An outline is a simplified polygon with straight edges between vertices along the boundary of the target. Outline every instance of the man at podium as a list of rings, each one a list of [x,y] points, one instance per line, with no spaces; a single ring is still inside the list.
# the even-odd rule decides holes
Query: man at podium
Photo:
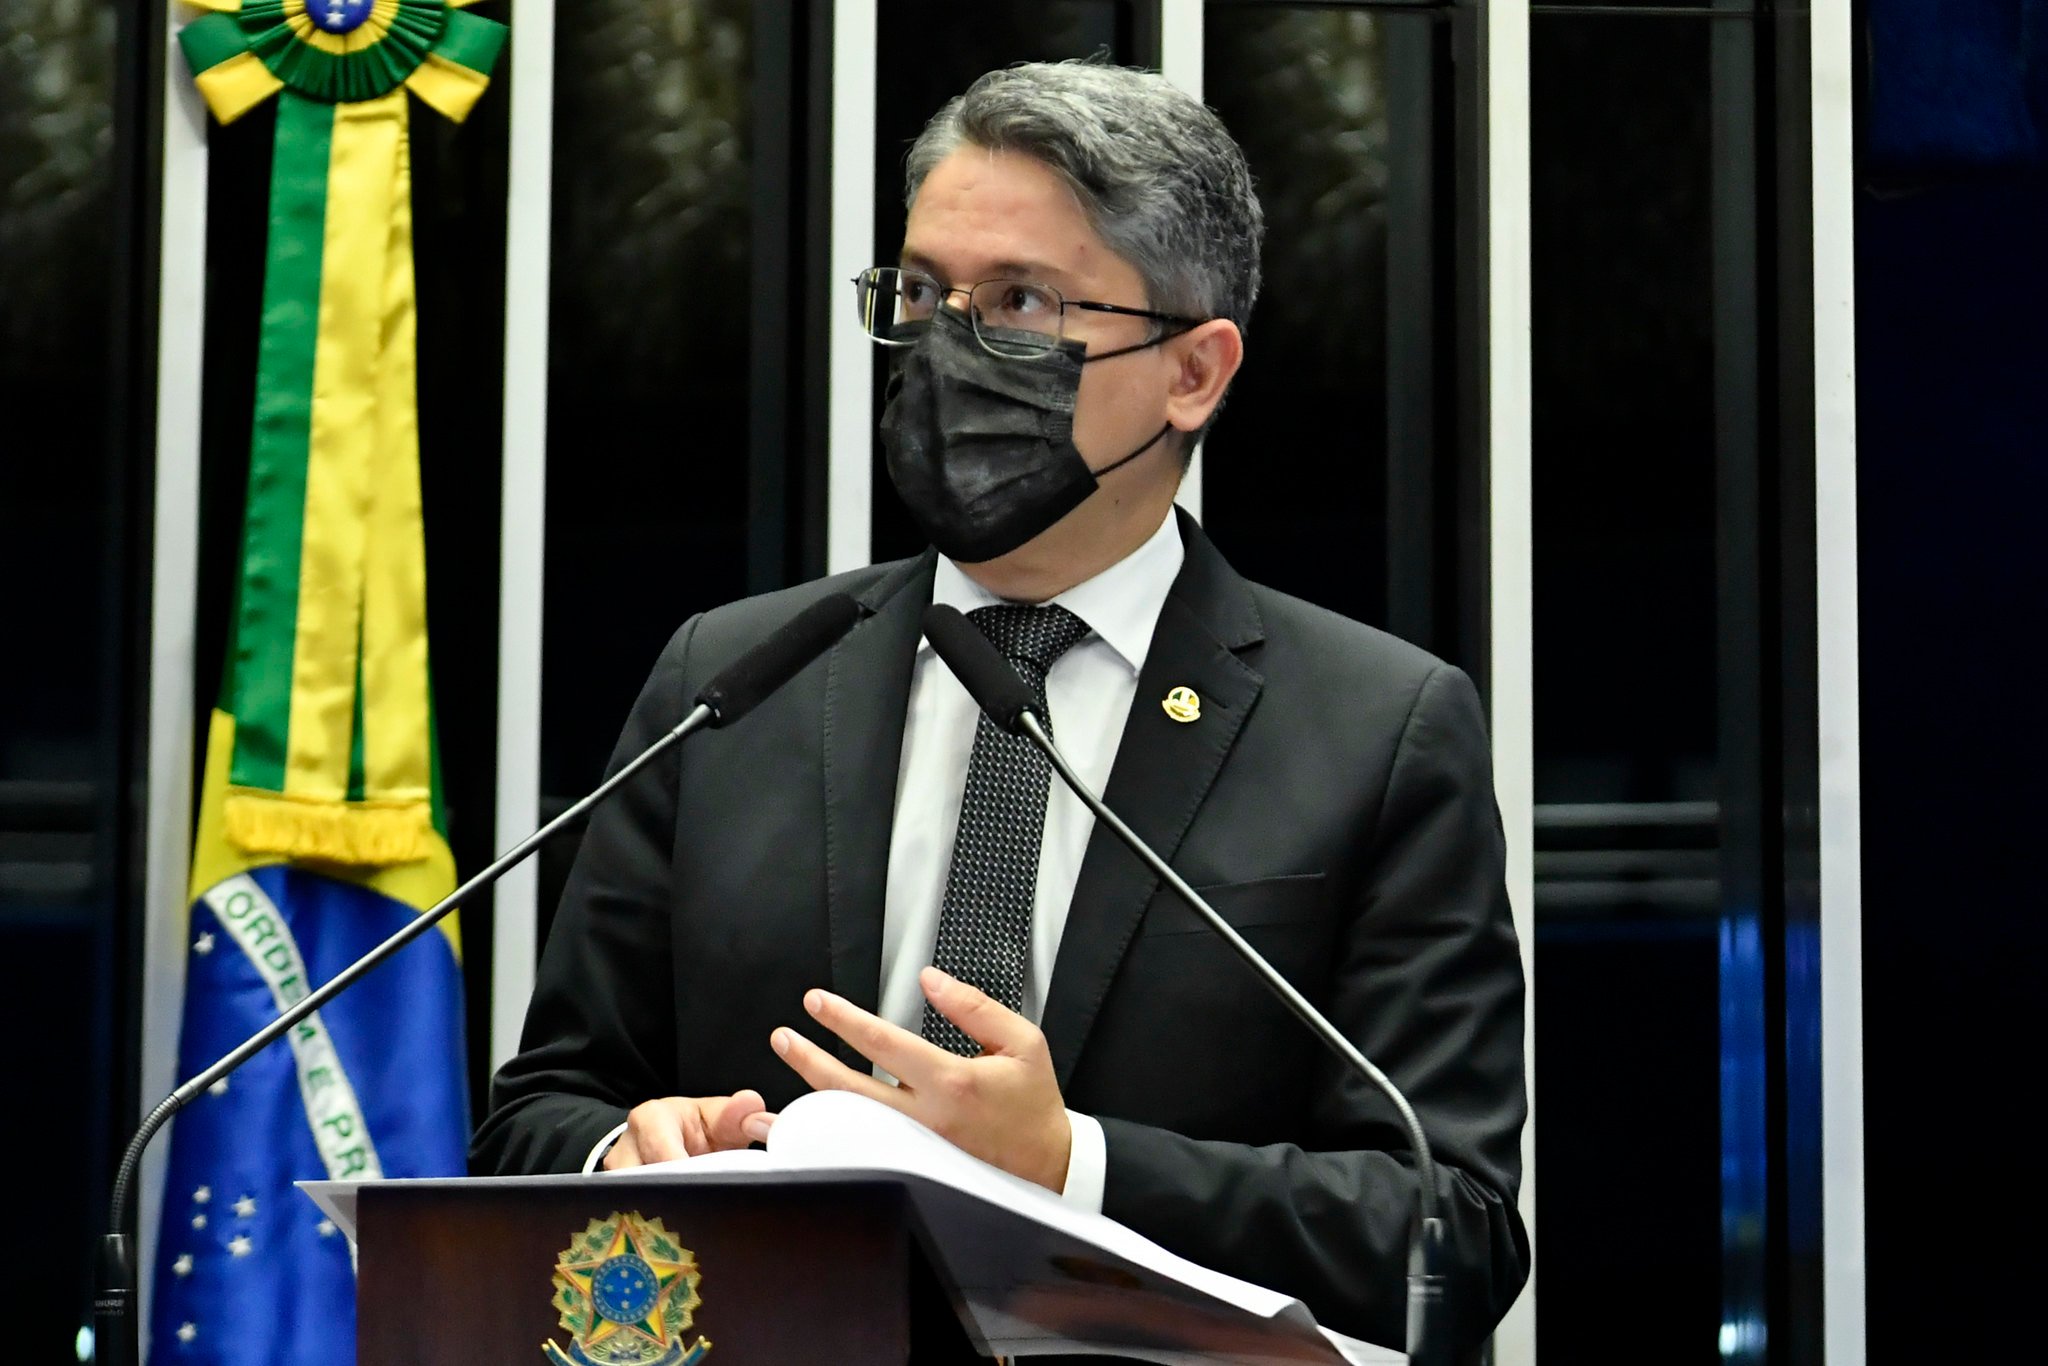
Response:
[[[1398,1119],[1383,1097],[1353,1076],[1057,782],[1030,743],[991,726],[920,634],[930,603],[957,606],[1015,663],[1081,776],[1407,1093],[1435,1149],[1460,1337],[1480,1342],[1525,1282],[1530,1250],[1515,1205],[1523,1118],[1523,991],[1481,705],[1465,674],[1390,636],[1245,580],[1172,500],[1242,361],[1258,281],[1262,215],[1242,153],[1214,115],[1154,73],[1078,63],[1020,66],[986,75],[933,118],[907,157],[908,226],[898,257],[852,282],[856,319],[893,363],[880,434],[892,483],[933,546],[924,555],[724,606],[681,625],[627,719],[615,767],[675,725],[708,677],[827,592],[853,594],[868,616],[829,654],[738,724],[671,750],[594,815],[543,955],[520,1054],[499,1072],[471,1157],[479,1174],[614,1168],[758,1142],[779,1108],[814,1087],[859,1091],[906,1111],[970,1153],[1117,1220],[1187,1258],[1300,1297],[1327,1327],[1398,1347],[1417,1178]],[[1260,459],[1337,458],[1273,448]]]

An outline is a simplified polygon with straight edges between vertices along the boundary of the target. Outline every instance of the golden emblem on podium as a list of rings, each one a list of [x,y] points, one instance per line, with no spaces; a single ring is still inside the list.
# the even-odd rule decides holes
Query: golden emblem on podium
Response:
[[[543,1353],[552,1366],[693,1366],[710,1352],[713,1344],[703,1337],[686,1347],[682,1341],[702,1300],[697,1292],[701,1273],[694,1254],[665,1229],[660,1219],[647,1219],[636,1212],[612,1214],[590,1223],[558,1257],[553,1279],[559,1323],[573,1338],[566,1349],[551,1341],[543,1342]]]

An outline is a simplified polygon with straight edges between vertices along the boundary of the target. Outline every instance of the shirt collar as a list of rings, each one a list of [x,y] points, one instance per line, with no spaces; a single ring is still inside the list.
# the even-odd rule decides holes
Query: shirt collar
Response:
[[[1165,600],[1183,564],[1185,549],[1171,508],[1157,531],[1133,552],[1101,573],[1049,600],[1075,613],[1120,657],[1134,677],[1141,671]],[[951,606],[964,613],[1004,601],[970,578],[954,561],[942,555],[936,563],[932,602]],[[930,642],[920,639],[919,656],[931,650]]]

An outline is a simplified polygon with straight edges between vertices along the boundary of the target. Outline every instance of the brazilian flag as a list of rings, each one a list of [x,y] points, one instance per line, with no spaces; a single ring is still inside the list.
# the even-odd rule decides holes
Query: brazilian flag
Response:
[[[504,39],[502,26],[458,11],[465,0],[199,0],[207,13],[179,33],[208,106],[224,122],[278,98],[248,491],[225,692],[211,722],[194,855],[179,1074],[194,1075],[455,887],[441,804],[427,650],[408,127],[411,99],[458,119],[475,103]],[[296,1180],[461,1175],[469,1133],[459,933],[452,916],[180,1113],[173,1128],[151,1312],[151,1360],[253,1366],[354,1363],[354,1264],[346,1240],[293,1185]]]

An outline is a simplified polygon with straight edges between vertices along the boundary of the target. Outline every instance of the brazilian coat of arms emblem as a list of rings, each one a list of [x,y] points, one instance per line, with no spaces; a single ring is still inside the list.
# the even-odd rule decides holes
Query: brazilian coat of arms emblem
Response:
[[[693,1366],[711,1352],[712,1342],[701,1337],[687,1347],[682,1342],[702,1301],[697,1289],[701,1274],[695,1254],[665,1229],[661,1221],[632,1213],[614,1212],[590,1223],[557,1258],[553,1280],[560,1327],[571,1333],[571,1343],[566,1349],[549,1340],[542,1349],[551,1366]]]

